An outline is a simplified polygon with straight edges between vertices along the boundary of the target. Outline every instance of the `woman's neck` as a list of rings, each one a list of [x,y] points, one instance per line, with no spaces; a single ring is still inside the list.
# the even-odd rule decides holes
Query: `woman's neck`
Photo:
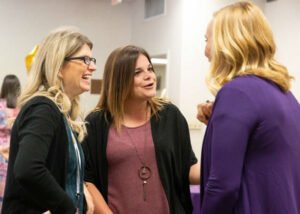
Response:
[[[148,105],[147,101],[141,102],[133,102],[127,101],[125,104],[125,109],[124,107],[125,112],[124,113],[123,125],[124,125],[128,127],[136,127],[144,124],[149,120],[150,116],[150,109]]]

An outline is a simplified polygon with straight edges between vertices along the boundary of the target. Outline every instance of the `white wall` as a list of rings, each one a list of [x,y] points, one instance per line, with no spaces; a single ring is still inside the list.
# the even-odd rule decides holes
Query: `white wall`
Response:
[[[152,55],[167,54],[169,62],[167,69],[166,83],[167,87],[167,95],[174,103],[178,104],[180,98],[179,93],[179,89],[181,74],[180,64],[181,54],[181,44],[182,18],[182,0],[166,0],[166,15],[159,16],[148,20],[144,20],[144,1],[140,0],[136,0],[132,8],[132,43],[139,45],[143,47]]]
[[[204,102],[206,100],[213,100],[214,98],[206,87],[205,78],[209,67],[209,63],[204,55],[205,43],[205,36],[207,24],[208,24],[212,17],[213,12],[226,5],[238,1],[234,0],[212,0],[208,2],[203,0],[202,1],[196,0],[190,0],[188,1],[183,1],[182,29],[181,54],[181,68],[180,91],[180,100],[179,104],[180,108],[186,117],[192,129],[190,131],[192,143],[196,153],[200,158],[200,152],[202,145],[202,141],[206,126],[197,121],[196,117],[197,111],[196,107],[198,103]],[[264,8],[264,0],[256,0],[256,2],[260,7]]]
[[[131,38],[131,29],[130,8],[128,4],[123,4],[113,7],[110,5],[110,1],[88,0],[28,0],[24,1],[12,0],[1,0],[0,7],[0,20],[1,32],[0,45],[2,52],[0,59],[0,85],[5,75],[11,73],[16,74],[20,79],[23,86],[26,81],[26,72],[24,59],[28,52],[48,34],[48,32],[62,25],[73,25],[77,26],[93,41],[94,45],[93,53],[97,60],[97,71],[92,78],[101,79],[104,63],[109,53],[118,46],[127,44]],[[82,98],[82,102],[84,109],[89,110],[94,107],[99,97],[85,93]]]
[[[299,59],[300,55],[300,41],[299,43],[300,35],[300,0],[278,0],[273,2],[267,3],[265,7],[265,13],[272,27],[274,35],[278,50],[277,54],[277,58],[279,62],[284,64],[288,68],[290,73],[296,78],[293,84],[292,90],[299,101],[300,99],[300,63]]]

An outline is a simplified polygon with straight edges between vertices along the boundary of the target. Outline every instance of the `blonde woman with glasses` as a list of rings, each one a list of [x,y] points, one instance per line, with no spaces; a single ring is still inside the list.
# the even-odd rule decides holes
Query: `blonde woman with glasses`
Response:
[[[96,61],[92,56],[92,42],[75,28],[61,28],[50,33],[40,45],[31,69],[27,85],[20,95],[19,103],[21,110],[15,121],[12,129],[6,188],[4,197],[2,214],[11,214],[15,213],[30,214],[50,213],[55,214],[84,214],[84,201],[87,201],[88,213],[92,213],[93,205],[83,185],[84,158],[80,143],[86,134],[85,124],[80,117],[79,94],[90,90],[90,82],[91,76],[96,69]]]
[[[208,27],[206,36],[207,44],[205,53],[211,64],[208,82],[209,87],[216,96],[211,114],[209,108],[199,112],[199,115],[206,115],[208,122],[202,151],[201,172],[201,214],[300,214],[300,169],[299,165],[300,149],[300,108],[298,102],[290,91],[291,77],[286,68],[274,59],[276,48],[270,26],[260,9],[251,2],[245,1],[227,6],[216,12]]]

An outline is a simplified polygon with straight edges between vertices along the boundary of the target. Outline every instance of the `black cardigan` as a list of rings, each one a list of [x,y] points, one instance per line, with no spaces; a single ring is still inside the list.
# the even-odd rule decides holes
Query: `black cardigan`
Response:
[[[171,104],[167,104],[159,113],[159,119],[152,115],[151,122],[151,127],[160,178],[168,200],[170,214],[177,214],[192,213],[192,205],[189,187],[189,174],[190,166],[196,163],[197,160],[192,150],[187,122],[177,107]],[[87,118],[87,123],[88,135],[83,144],[86,160],[85,181],[93,183],[99,190],[107,202],[108,176],[108,165],[106,155],[108,133],[111,122],[111,118],[105,119],[104,111],[96,111],[89,114]]]
[[[67,134],[63,119],[63,115],[52,101],[45,97],[39,96],[33,98],[27,102],[20,112],[13,126],[11,139],[6,188],[3,203],[2,214],[30,214],[39,214],[48,210],[56,214],[64,214],[75,213],[75,206],[64,190],[67,169],[68,151],[67,143],[68,141]]]

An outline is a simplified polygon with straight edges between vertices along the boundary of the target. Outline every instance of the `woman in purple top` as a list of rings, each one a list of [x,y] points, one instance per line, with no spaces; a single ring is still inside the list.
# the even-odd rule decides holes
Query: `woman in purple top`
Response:
[[[209,87],[216,97],[206,132],[202,150],[201,183],[201,214],[300,214],[300,169],[299,165],[300,155],[300,111],[299,104],[290,91],[290,83],[292,78],[285,67],[274,60],[275,46],[271,29],[260,9],[251,2],[239,2],[223,8],[215,13],[213,19],[208,27],[206,36],[207,40],[206,55],[212,63],[208,80]]]

